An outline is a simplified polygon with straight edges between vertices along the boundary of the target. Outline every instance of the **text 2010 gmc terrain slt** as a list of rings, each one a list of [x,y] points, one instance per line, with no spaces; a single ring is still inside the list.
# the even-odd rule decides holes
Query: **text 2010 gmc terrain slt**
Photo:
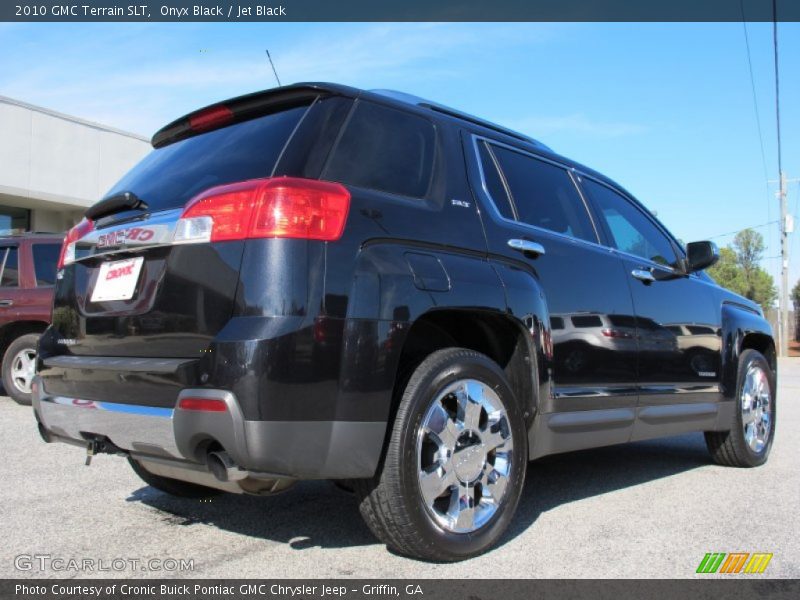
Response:
[[[633,197],[610,179],[555,153],[537,141],[452,109],[396,92],[367,92],[330,84],[299,84],[232,99],[191,113],[155,133],[152,151],[107,194],[66,237],[59,265],[52,324],[40,340],[33,404],[42,437],[124,456],[145,482],[172,495],[201,496],[220,491],[269,495],[304,479],[352,480],[364,518],[377,537],[402,554],[446,562],[476,555],[496,543],[514,516],[529,460],[555,453],[695,431],[704,431],[712,458],[722,464],[749,468],[766,462],[775,431],[776,357],[771,329],[757,304],[720,288],[703,270],[718,258],[712,242],[681,244]]]

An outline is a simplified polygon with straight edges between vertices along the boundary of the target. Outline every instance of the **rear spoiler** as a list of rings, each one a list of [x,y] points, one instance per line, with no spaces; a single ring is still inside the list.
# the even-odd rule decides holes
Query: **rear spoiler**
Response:
[[[160,148],[181,140],[235,123],[255,118],[274,111],[286,109],[312,102],[318,97],[347,90],[343,87],[312,84],[297,84],[254,93],[241,96],[202,108],[172,122],[155,133],[152,138],[151,143],[154,148]]]

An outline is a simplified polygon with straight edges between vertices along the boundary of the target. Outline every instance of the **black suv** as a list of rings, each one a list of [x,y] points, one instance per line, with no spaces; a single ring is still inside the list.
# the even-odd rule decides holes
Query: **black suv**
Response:
[[[124,456],[145,482],[167,493],[200,497],[220,490],[266,495],[305,479],[347,480],[358,496],[363,516],[377,537],[400,553],[432,560],[459,560],[484,551],[497,542],[512,518],[523,487],[527,461],[549,454],[695,431],[704,432],[712,457],[720,464],[750,467],[766,462],[774,435],[776,357],[771,329],[758,306],[719,287],[702,271],[718,258],[714,244],[699,241],[684,247],[638,202],[616,183],[525,136],[437,104],[395,92],[368,92],[331,84],[300,84],[252,94],[199,110],[164,127],[152,139],[155,150],[119,182],[66,237],[57,281],[52,324],[40,340],[34,408],[42,438]]]

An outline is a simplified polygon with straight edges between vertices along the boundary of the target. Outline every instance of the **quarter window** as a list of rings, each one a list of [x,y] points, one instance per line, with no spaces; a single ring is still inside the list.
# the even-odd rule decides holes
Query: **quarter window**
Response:
[[[57,262],[60,251],[60,245],[56,244],[33,244],[32,251],[36,280],[38,286],[54,285],[57,268]]]
[[[588,315],[586,316],[573,316],[571,319],[574,326],[579,328],[602,327],[602,321],[600,317],[596,315]]]
[[[628,315],[609,315],[609,320],[611,324],[617,327],[623,327],[636,328],[636,321],[634,316]]]
[[[496,146],[491,146],[505,178],[519,221],[554,232],[594,242],[597,241],[591,221],[585,206],[571,178],[565,169],[509,149]]]
[[[435,142],[435,131],[432,123],[425,118],[402,111],[362,101],[356,107],[335,150],[323,178],[353,185],[421,199],[427,195],[433,169]]]
[[[666,266],[675,267],[678,262],[671,243],[667,237],[646,215],[629,200],[606,186],[591,180],[584,180],[583,186],[593,201],[611,236],[613,246],[622,251]]]

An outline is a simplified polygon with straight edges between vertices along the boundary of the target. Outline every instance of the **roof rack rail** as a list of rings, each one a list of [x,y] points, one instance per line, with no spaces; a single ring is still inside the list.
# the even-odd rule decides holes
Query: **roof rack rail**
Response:
[[[431,102],[424,102],[419,104],[421,106],[437,112],[463,120],[498,132],[513,138],[521,140],[549,150],[544,144],[533,138],[492,122],[446,106]]]

